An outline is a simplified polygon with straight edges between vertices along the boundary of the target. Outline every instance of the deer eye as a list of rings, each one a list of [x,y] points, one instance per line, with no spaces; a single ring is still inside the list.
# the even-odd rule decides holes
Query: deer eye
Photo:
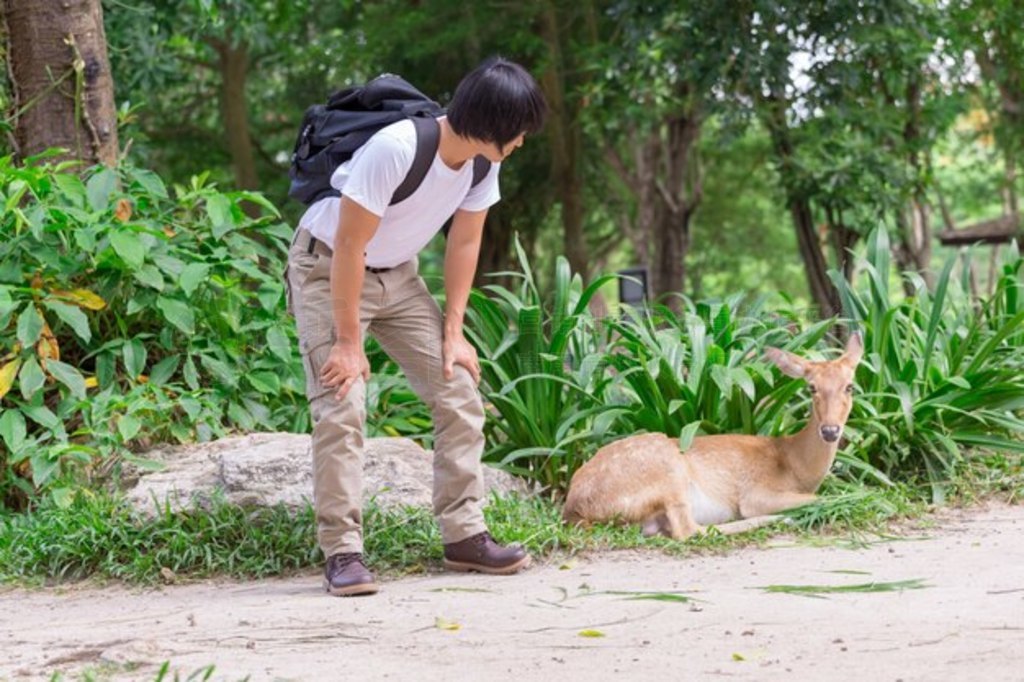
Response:
[[[813,395],[817,393],[817,388],[813,383],[809,383],[807,386],[808,392]]]
[[[848,384],[845,388],[845,392],[852,395],[855,391],[855,388],[853,384]]]

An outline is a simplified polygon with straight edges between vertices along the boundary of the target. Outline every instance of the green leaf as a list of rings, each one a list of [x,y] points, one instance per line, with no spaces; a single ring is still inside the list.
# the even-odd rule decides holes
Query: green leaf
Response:
[[[154,264],[145,264],[133,273],[134,278],[143,285],[158,291],[163,291],[165,282],[163,275],[159,269]]]
[[[738,367],[732,369],[731,375],[735,382],[746,396],[752,401],[756,401],[756,390],[753,382],[746,368]]]
[[[219,382],[230,387],[235,387],[237,384],[237,379],[235,375],[227,364],[217,359],[207,355],[200,355],[200,361],[204,368]]]
[[[234,223],[231,210],[231,203],[228,198],[220,194],[212,194],[206,198],[206,209],[211,223],[213,236],[218,239],[222,238],[225,234],[234,228]]]
[[[210,269],[208,265],[201,263],[189,263],[182,271],[179,280],[180,285],[186,296],[191,297],[194,291],[208,278]]]
[[[181,301],[160,296],[157,300],[157,307],[161,312],[165,319],[187,335],[191,335],[195,333],[195,324],[193,311],[187,304]]]
[[[58,173],[53,176],[54,183],[57,187],[67,203],[77,208],[84,208],[87,196],[85,186],[77,175],[62,173]]]
[[[7,447],[12,452],[18,452],[25,441],[27,433],[25,418],[18,409],[5,409],[0,417],[0,435]]]
[[[232,422],[241,428],[245,432],[253,431],[257,428],[255,420],[249,412],[243,407],[237,403],[230,403],[227,409],[227,413]]]
[[[680,452],[685,452],[691,447],[693,439],[700,428],[702,422],[698,421],[695,421],[688,424],[681,429],[679,440],[679,446]]]
[[[267,344],[270,351],[277,357],[286,362],[291,362],[293,356],[291,344],[289,337],[279,326],[269,327],[267,334]]]
[[[200,402],[191,396],[186,395],[181,397],[179,404],[191,421],[198,419],[202,412],[202,406]],[[191,358],[189,358],[189,362],[191,362]]]
[[[125,443],[130,441],[140,432],[143,423],[135,417],[129,414],[125,414],[118,419],[117,424],[118,431]]]
[[[270,395],[276,395],[280,393],[281,385],[279,377],[275,374],[270,372],[253,372],[246,375],[252,386],[262,393]]]
[[[52,431],[56,430],[61,426],[61,422],[51,410],[44,406],[23,405],[21,409],[24,414],[41,426]]]
[[[56,314],[63,322],[67,324],[81,340],[88,343],[91,339],[91,332],[86,315],[76,306],[54,301],[44,301],[44,305]]]
[[[44,485],[50,481],[59,466],[59,459],[55,458],[51,459],[48,450],[41,449],[34,452],[30,458],[33,485],[37,488]]]
[[[127,229],[122,228],[110,232],[109,239],[112,247],[119,257],[132,269],[137,270],[142,267],[145,259],[145,248],[137,234]]]
[[[35,305],[29,302],[18,317],[17,328],[17,338],[23,347],[29,347],[35,344],[38,340],[43,328],[44,321]]]
[[[588,638],[602,638],[606,636],[604,632],[594,629],[584,629],[586,630],[582,630],[577,634],[581,637]]]
[[[199,389],[199,384],[198,373],[193,359],[190,355],[186,361],[183,370],[183,376],[188,387],[194,391]],[[184,406],[184,398],[182,402]]]
[[[50,489],[49,494],[55,505],[60,509],[69,509],[75,498],[75,488],[69,487],[61,487]]]
[[[25,400],[30,400],[45,383],[46,379],[45,375],[39,365],[34,355],[28,358],[21,367],[19,374],[19,385],[21,393]]]
[[[68,364],[55,360],[48,360],[46,363],[46,370],[50,373],[60,382],[69,388],[72,394],[79,399],[84,399],[86,395],[86,388],[84,378],[76,368]]]
[[[147,351],[142,341],[138,338],[134,338],[129,341],[125,342],[122,347],[122,354],[126,372],[132,380],[136,379],[144,372],[147,356]]]
[[[149,378],[150,382],[158,386],[165,384],[176,372],[180,363],[180,355],[174,355],[165,358],[155,365],[151,371]]]
[[[88,181],[86,185],[86,190],[89,202],[94,211],[101,212],[108,208],[110,201],[110,196],[115,190],[117,186],[117,175],[112,169],[104,168],[93,175]]]
[[[149,194],[164,199],[168,198],[168,194],[165,185],[159,176],[150,170],[128,167],[128,175],[144,189]]]
[[[278,308],[279,302],[283,293],[283,286],[279,284],[268,282],[262,282],[257,291],[257,297],[262,308],[268,312],[274,313]]]

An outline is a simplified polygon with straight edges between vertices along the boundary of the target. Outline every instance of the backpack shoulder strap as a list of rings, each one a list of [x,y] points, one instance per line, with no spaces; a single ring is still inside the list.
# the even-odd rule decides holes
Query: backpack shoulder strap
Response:
[[[420,185],[425,177],[437,153],[440,137],[440,125],[433,116],[410,116],[416,135],[416,148],[412,165],[404,180],[395,191],[390,202],[390,206],[396,204],[410,197]]]
[[[473,173],[473,177],[471,187],[476,187],[486,176],[490,170],[491,166],[491,162],[487,160],[484,156],[479,155],[474,158]]]

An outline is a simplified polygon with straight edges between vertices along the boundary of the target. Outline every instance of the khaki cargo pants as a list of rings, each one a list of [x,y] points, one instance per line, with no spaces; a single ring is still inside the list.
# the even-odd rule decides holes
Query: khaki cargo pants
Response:
[[[418,274],[416,259],[381,273],[365,273],[360,305],[360,320],[363,339],[368,331],[404,372],[416,394],[431,408],[434,424],[433,509],[439,523],[444,543],[457,542],[486,529],[482,513],[484,489],[481,463],[484,417],[481,399],[469,371],[457,364],[452,381],[444,379],[442,352],[443,316]],[[286,279],[290,309],[295,317],[307,381],[306,388],[313,423],[312,444],[314,498],[319,544],[326,558],[338,552],[362,552],[362,510],[364,427],[366,415],[364,380],[359,378],[342,401],[336,399],[336,388],[324,388],[319,377],[335,337],[330,289],[330,251],[319,241],[313,253],[309,253],[309,232],[298,228],[289,251]]]

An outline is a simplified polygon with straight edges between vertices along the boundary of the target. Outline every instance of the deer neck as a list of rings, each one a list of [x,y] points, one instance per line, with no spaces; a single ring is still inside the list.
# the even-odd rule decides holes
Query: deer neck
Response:
[[[820,424],[813,411],[809,421],[802,431],[787,438],[785,446],[782,450],[782,455],[786,468],[791,471],[801,488],[801,492],[814,492],[831,469],[838,447],[838,443],[827,443],[819,435]]]

